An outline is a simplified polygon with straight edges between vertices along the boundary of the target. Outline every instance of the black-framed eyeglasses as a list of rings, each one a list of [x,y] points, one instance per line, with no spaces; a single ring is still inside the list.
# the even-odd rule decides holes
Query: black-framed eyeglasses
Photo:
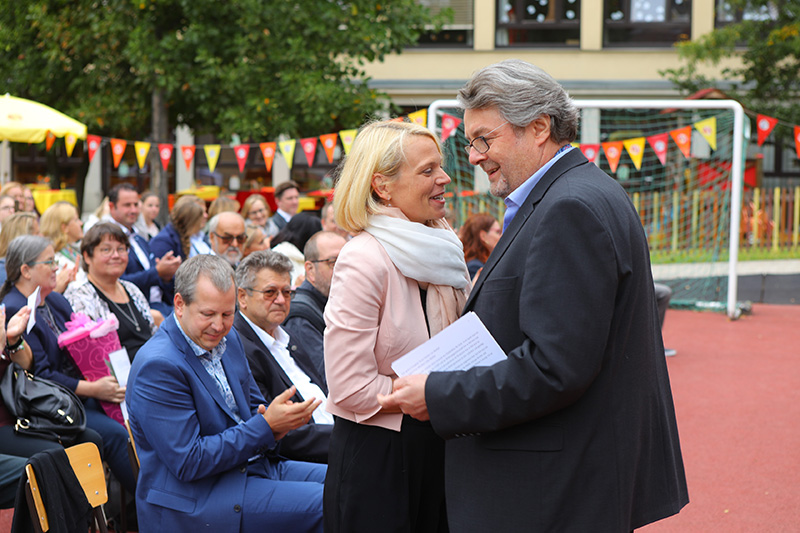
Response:
[[[284,289],[268,288],[263,290],[259,289],[251,288],[244,288],[244,290],[254,292],[261,293],[264,299],[268,301],[271,301],[277,298],[279,292],[286,301],[291,300],[293,296],[295,291],[288,289]]]
[[[471,155],[471,150],[474,148],[478,153],[483,154],[487,152],[490,148],[486,136],[490,135],[505,125],[510,122],[506,121],[483,136],[479,136],[472,140],[468,145],[464,146],[465,151],[469,155]]]
[[[227,245],[231,244],[234,239],[239,243],[242,244],[246,241],[247,237],[245,233],[238,235],[227,235],[223,236],[214,231],[213,234],[222,241],[223,244]]]
[[[337,257],[333,257],[333,258],[314,260],[310,260],[310,262],[315,263],[326,263],[329,267],[333,268],[338,258]]]

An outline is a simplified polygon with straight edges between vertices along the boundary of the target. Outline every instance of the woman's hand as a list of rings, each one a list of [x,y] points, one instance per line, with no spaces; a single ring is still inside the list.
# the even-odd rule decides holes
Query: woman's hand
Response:
[[[6,326],[6,313],[5,306],[0,306],[0,349],[4,348],[7,344],[15,345],[21,336],[24,332],[30,315],[30,309],[26,306],[22,307],[9,321]]]
[[[93,390],[90,390],[88,396],[93,397],[99,400],[115,403],[121,403],[125,398],[126,387],[120,387],[116,379],[112,376],[105,376],[93,382],[88,382]]]
[[[66,267],[62,268],[58,273],[56,279],[56,284],[55,291],[63,294],[69,284],[76,279],[77,274],[79,266],[77,262],[74,266],[70,268]]]

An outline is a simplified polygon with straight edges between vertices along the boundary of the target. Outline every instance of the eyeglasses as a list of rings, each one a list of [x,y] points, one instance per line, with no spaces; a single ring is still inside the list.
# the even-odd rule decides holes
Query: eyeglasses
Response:
[[[223,236],[215,232],[212,232],[217,238],[221,240],[223,244],[228,245],[232,243],[235,239],[238,243],[242,244],[246,241],[247,237],[245,233],[238,235],[227,235]]]
[[[279,290],[275,288],[268,288],[263,290],[252,288],[244,288],[245,290],[254,292],[261,293],[264,299],[268,301],[272,301],[276,298],[279,292],[285,300],[291,300],[294,294],[294,291],[290,289],[283,289]]]
[[[479,136],[472,140],[468,145],[464,146],[465,151],[469,155],[471,155],[471,150],[474,148],[478,153],[483,154],[487,152],[491,148],[486,137],[510,122],[506,121],[483,136]]]
[[[43,261],[37,261],[29,263],[27,265],[32,266],[40,264],[46,265],[51,268],[57,267],[56,262],[55,264],[55,259],[49,259],[51,260]]]
[[[258,215],[265,214],[267,213],[266,209],[262,208],[258,209],[252,210],[249,212],[249,215]]]
[[[311,263],[326,263],[329,267],[333,268],[338,258],[334,257],[332,258],[316,260],[310,260]]]
[[[109,247],[101,247],[96,250],[99,255],[105,257],[112,257],[115,253],[120,256],[126,255],[128,252],[128,247],[124,246],[119,246],[115,248]]]

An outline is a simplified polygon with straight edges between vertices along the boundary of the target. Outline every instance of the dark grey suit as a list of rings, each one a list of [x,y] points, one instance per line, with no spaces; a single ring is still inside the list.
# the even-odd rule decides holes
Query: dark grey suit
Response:
[[[489,258],[464,310],[477,312],[509,358],[489,368],[453,373],[433,373],[428,377],[425,393],[432,424],[437,433],[446,438],[447,507],[452,531],[627,531],[678,512],[689,501],[654,295],[648,245],[638,216],[623,188],[574,149],[557,161],[530,193]]]

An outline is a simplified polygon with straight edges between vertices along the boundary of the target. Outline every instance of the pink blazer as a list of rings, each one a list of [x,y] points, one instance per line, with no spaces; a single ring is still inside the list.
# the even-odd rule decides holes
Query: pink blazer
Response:
[[[429,339],[417,281],[403,276],[393,263],[379,242],[367,232],[362,232],[347,243],[338,256],[333,275],[329,299],[325,309],[326,330],[324,336],[324,351],[326,375],[329,390],[327,410],[337,416],[359,423],[400,431],[402,414],[379,413],[377,393],[388,394],[392,390],[392,378],[396,377],[391,367],[392,362]]]

